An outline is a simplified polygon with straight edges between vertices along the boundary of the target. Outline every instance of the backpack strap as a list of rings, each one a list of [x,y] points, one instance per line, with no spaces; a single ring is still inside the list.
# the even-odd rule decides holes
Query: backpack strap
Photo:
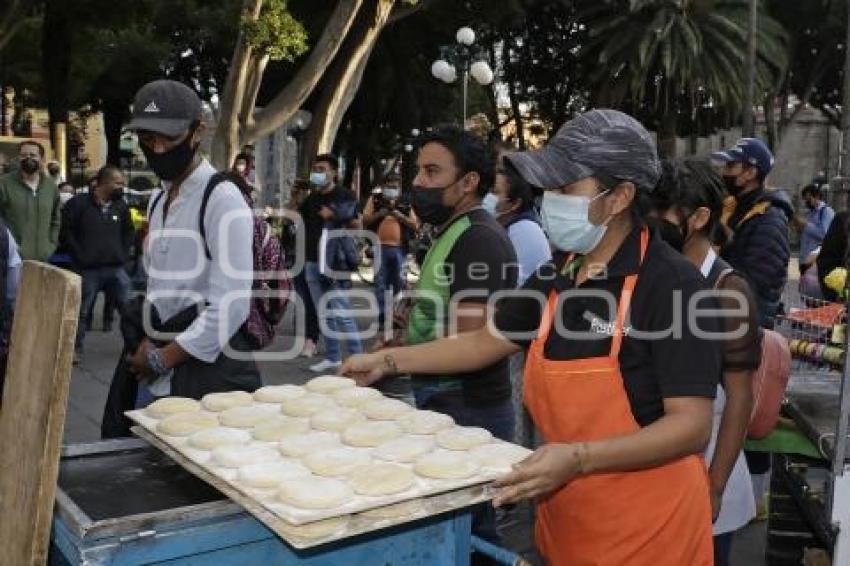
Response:
[[[725,278],[735,271],[730,264],[718,256],[715,260],[706,278],[706,279],[713,289],[717,289]]]
[[[218,172],[211,176],[204,190],[199,215],[199,232],[204,245],[205,254],[208,260],[212,259],[207,240],[205,226],[204,222],[207,206],[213,190],[220,184],[228,178],[225,173]]]
[[[157,205],[160,201],[166,192],[163,188],[157,195],[154,199],[152,205],[150,209],[150,213],[151,217],[152,217]]]

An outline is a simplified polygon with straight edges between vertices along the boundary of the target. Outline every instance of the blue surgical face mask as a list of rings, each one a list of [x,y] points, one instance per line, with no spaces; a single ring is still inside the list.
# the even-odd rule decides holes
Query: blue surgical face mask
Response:
[[[320,187],[324,187],[327,183],[327,172],[311,172],[309,180],[312,185]]]
[[[604,195],[606,191],[593,198],[582,196],[566,195],[550,192],[545,193],[542,200],[541,211],[542,226],[551,244],[561,251],[585,254],[593,250],[601,241],[607,230],[607,223],[610,218],[600,225],[593,224],[589,219],[589,210],[591,202]]]
[[[384,188],[382,192],[385,197],[391,200],[394,200],[398,198],[400,193],[399,189],[395,188]]]
[[[483,198],[482,203],[482,207],[489,213],[493,216],[497,216],[497,211],[496,211],[499,200],[497,196],[491,192]]]

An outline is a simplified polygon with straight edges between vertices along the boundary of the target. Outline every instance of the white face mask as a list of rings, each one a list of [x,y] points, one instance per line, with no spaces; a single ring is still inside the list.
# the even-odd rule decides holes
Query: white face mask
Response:
[[[545,192],[543,198],[541,208],[541,219],[543,229],[546,233],[551,244],[561,251],[585,254],[593,250],[603,238],[607,229],[607,223],[610,218],[600,225],[594,225],[589,219],[589,210],[591,202],[603,196],[605,192],[593,198],[582,196],[565,195],[552,192]]]
[[[393,188],[384,188],[382,192],[385,197],[389,199],[394,200],[399,197],[399,189]]]
[[[497,216],[497,207],[499,200],[497,196],[491,192],[483,198],[482,203],[482,207],[489,213],[493,216]]]

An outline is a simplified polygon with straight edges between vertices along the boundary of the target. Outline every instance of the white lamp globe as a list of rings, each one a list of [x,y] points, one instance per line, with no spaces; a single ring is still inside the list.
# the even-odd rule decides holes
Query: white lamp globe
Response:
[[[447,61],[441,59],[433,62],[431,69],[432,75],[436,78],[443,81],[450,71],[450,67],[451,67]]]
[[[420,132],[419,129],[414,128],[414,129],[411,130],[411,134],[414,138],[415,137],[419,136]]]
[[[454,83],[457,79],[457,71],[454,66],[450,65],[448,70],[443,78],[444,82],[449,83]]]
[[[469,46],[473,44],[475,40],[475,34],[473,30],[469,27],[464,26],[456,31],[456,41],[461,44]]]
[[[494,75],[487,62],[483,61],[477,61],[471,65],[470,72],[475,80],[482,85],[488,85],[493,81]]]

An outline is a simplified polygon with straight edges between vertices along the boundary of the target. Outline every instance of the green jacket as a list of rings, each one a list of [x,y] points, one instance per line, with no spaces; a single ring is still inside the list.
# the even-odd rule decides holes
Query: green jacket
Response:
[[[60,202],[58,188],[42,171],[36,193],[24,182],[19,171],[13,171],[0,177],[0,216],[5,221],[17,242],[22,259],[44,261],[57,249],[60,225]]]

